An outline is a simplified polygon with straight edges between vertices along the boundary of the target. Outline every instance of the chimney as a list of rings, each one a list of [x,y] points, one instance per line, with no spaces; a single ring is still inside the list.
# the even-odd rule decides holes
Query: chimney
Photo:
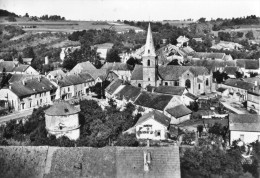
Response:
[[[10,84],[9,87],[10,91],[12,88],[12,86]]]
[[[256,80],[255,82],[255,86],[258,86],[258,84]]]

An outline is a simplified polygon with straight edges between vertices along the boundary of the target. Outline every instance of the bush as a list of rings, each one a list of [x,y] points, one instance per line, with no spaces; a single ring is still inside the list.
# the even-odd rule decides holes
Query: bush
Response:
[[[136,138],[136,135],[134,134],[124,134],[120,135],[116,141],[116,144],[114,145],[119,146],[128,146],[137,147],[139,144]]]

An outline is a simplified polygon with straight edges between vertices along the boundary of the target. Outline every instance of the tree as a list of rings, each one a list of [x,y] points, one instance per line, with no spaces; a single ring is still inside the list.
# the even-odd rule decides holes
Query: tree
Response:
[[[199,134],[199,136],[200,138],[203,131],[203,125],[198,125],[197,127],[197,131]]]
[[[77,62],[75,59],[74,60],[70,54],[66,54],[65,57],[64,61],[63,62],[62,67],[68,70],[70,70],[74,68],[76,66]]]
[[[108,52],[106,60],[108,62],[120,62],[121,60],[121,59],[119,55],[119,50],[115,48],[113,48]]]
[[[221,125],[223,124],[216,122],[213,126],[209,128],[209,133],[210,133],[214,134],[218,136],[221,136],[226,143],[226,137],[228,133],[228,128],[227,126],[223,126]]]
[[[198,22],[203,23],[207,22],[206,21],[206,18],[202,17],[198,20]]]
[[[29,14],[27,13],[23,16],[25,17],[29,17]]]
[[[19,55],[18,58],[18,62],[22,64],[23,64],[23,59],[21,55]]]
[[[236,71],[236,78],[242,78],[243,76],[243,74],[238,71]]]
[[[7,75],[6,72],[6,68],[4,67],[2,71],[2,77],[1,84],[1,88],[3,88],[5,86],[6,82]]]
[[[253,31],[248,31],[248,33],[246,33],[245,37],[251,40],[254,39],[255,39],[254,36]]]
[[[136,135],[134,134],[124,134],[120,135],[116,141],[115,146],[123,146],[132,147],[136,147],[140,144],[139,143],[136,138]]]

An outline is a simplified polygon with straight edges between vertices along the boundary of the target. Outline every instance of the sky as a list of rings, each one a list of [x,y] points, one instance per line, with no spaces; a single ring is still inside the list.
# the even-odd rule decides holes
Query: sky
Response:
[[[74,20],[136,20],[140,21],[145,20],[155,21],[160,20],[179,20],[191,18],[196,20],[202,17],[206,17],[208,21],[212,18],[224,18],[241,17],[249,15],[253,15],[260,16],[260,0],[0,0],[0,9],[4,9],[22,16],[27,12],[31,16],[39,16],[47,14],[50,15],[59,15],[63,16],[67,19]]]

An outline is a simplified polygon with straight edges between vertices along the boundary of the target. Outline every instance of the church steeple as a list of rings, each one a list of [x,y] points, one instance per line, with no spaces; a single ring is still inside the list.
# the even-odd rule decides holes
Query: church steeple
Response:
[[[145,49],[143,56],[156,56],[155,51],[154,43],[153,42],[152,33],[150,25],[150,22],[148,28],[147,32],[147,36],[146,40]]]

